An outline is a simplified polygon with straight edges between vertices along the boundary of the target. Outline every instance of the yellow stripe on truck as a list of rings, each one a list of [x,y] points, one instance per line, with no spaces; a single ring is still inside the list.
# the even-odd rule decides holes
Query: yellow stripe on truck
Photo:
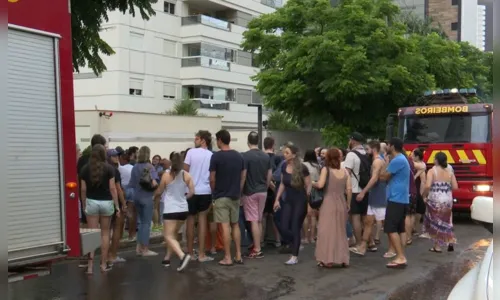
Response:
[[[433,150],[427,161],[428,164],[433,164],[435,160],[435,157],[437,153],[442,152],[447,156],[447,162],[454,165],[455,161],[449,150]]]
[[[481,165],[485,165],[486,164],[486,160],[481,150],[472,150],[473,153],[475,157],[477,162]]]
[[[465,151],[466,150],[456,150],[457,153],[459,157],[459,161],[463,163],[470,163],[470,160]]]

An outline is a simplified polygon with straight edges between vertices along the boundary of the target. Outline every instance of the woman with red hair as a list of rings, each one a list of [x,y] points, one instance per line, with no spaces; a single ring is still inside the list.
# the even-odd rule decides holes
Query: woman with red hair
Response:
[[[319,211],[318,234],[315,255],[318,266],[323,267],[336,267],[334,266],[347,267],[349,264],[349,249],[348,242],[346,238],[346,229],[349,207],[352,195],[351,180],[345,169],[341,168],[341,152],[336,147],[328,150],[326,154],[325,165],[322,169],[318,182],[313,182],[313,187],[317,189],[323,189],[324,193],[324,199]]]

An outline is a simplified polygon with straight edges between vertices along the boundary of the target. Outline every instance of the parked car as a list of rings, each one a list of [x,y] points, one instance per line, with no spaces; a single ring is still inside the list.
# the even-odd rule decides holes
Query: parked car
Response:
[[[484,257],[483,260],[472,269],[456,284],[449,296],[447,300],[494,300],[493,295],[493,241],[488,248]],[[480,196],[474,198],[471,208],[471,218],[480,223],[492,233],[493,231],[493,198]]]

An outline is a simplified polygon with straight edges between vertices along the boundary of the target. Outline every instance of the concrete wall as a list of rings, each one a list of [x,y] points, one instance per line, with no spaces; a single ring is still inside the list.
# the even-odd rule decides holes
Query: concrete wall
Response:
[[[75,114],[76,142],[83,148],[87,147],[90,143],[90,139],[93,134],[100,133],[109,139],[109,147],[121,146],[125,148],[132,146],[141,146],[146,145],[150,147],[153,153],[163,156],[167,156],[173,151],[182,151],[189,147],[193,147],[194,135],[198,130],[203,129],[208,130],[214,134],[221,129],[221,119],[214,117],[195,117],[173,116],[158,114],[133,113],[125,112],[114,112],[112,117],[108,118],[104,117],[99,117],[99,111],[77,111]]]
[[[452,30],[452,23],[459,23],[458,25],[460,28],[460,22],[459,5],[452,5],[452,1],[450,0],[445,1],[441,0],[428,0],[428,7],[427,11],[429,16],[432,18],[435,23],[439,23],[442,27],[444,31],[448,36],[452,40],[458,41],[460,37],[459,30]],[[475,12],[470,13],[476,13]]]

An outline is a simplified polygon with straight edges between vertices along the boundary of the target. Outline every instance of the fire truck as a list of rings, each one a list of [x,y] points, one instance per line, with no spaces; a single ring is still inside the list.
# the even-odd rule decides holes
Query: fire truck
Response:
[[[40,0],[36,1],[20,0],[8,0],[7,87],[6,125],[7,133],[2,139],[6,144],[7,151],[6,155],[7,167],[5,171],[7,179],[7,189],[5,193],[7,200],[8,281],[12,282],[50,274],[52,262],[69,257],[77,257],[99,246],[100,232],[90,230],[80,232],[77,190],[75,126],[74,112],[70,0]]]
[[[423,99],[426,105],[400,108],[396,114],[391,114],[387,120],[387,138],[392,137],[396,128],[398,138],[403,140],[405,149],[408,156],[416,148],[424,149],[424,160],[429,169],[434,165],[435,155],[440,152],[446,154],[448,162],[452,167],[458,182],[458,190],[453,191],[455,211],[469,211],[473,199],[477,196],[493,196],[492,129],[493,105],[486,103],[469,104],[467,100],[476,95],[476,89],[449,89],[425,92]]]

